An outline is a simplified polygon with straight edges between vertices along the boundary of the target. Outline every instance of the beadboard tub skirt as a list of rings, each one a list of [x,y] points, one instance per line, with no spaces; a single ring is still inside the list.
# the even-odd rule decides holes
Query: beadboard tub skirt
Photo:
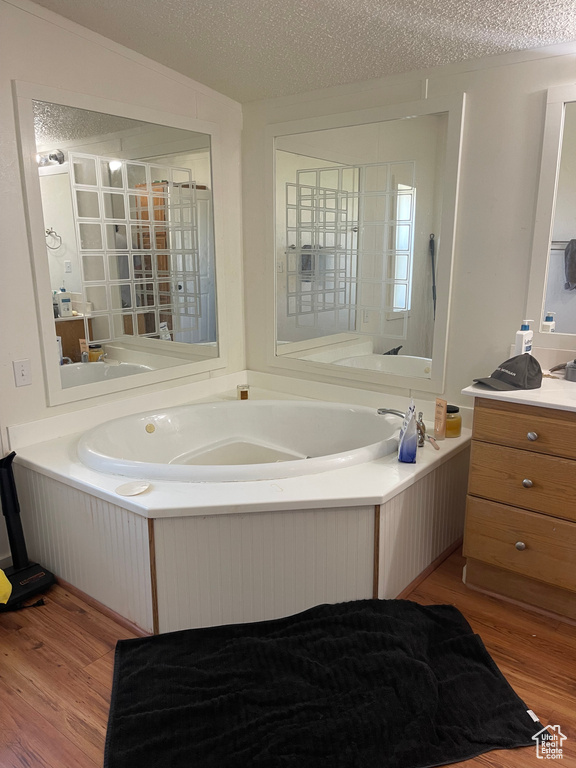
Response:
[[[177,517],[147,518],[22,465],[14,467],[29,556],[45,564],[56,575],[147,632],[154,633],[225,624],[268,620],[290,615],[319,604],[362,599],[396,597],[462,535],[463,530],[469,451],[462,450],[383,504],[372,505]]]

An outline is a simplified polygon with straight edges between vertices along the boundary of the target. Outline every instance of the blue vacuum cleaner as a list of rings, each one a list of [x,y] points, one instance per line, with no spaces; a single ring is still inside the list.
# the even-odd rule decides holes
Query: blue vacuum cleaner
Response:
[[[12,592],[7,604],[0,604],[0,612],[19,609],[24,606],[25,602],[36,595],[46,591],[55,581],[54,575],[40,565],[29,561],[20,516],[20,510],[14,478],[12,464],[17,453],[13,452],[0,460],[0,501],[5,519],[12,559],[12,566],[5,569],[5,573],[12,585]]]

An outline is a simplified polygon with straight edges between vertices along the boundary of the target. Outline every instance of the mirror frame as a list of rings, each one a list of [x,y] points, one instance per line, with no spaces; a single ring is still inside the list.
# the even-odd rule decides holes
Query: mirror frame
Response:
[[[566,103],[576,102],[576,84],[548,88],[547,95],[536,213],[534,227],[529,282],[525,318],[533,318],[533,346],[558,349],[572,348],[576,347],[576,334],[562,333],[541,333],[541,327],[545,309],[545,297],[549,257],[556,206],[558,181],[561,161],[565,110]]]
[[[226,367],[225,343],[222,339],[225,271],[223,265],[224,242],[221,225],[223,217],[221,190],[224,183],[220,162],[220,127],[215,123],[78,93],[42,85],[13,81],[13,88],[22,175],[24,182],[24,197],[38,325],[47,402],[51,406],[73,402],[195,375]],[[49,352],[55,349],[55,334],[52,308],[48,299],[51,293],[50,277],[45,245],[43,212],[39,178],[35,161],[36,147],[33,120],[33,101],[43,101],[72,107],[210,135],[216,288],[216,307],[218,338],[218,357],[192,362],[184,361],[179,365],[107,381],[62,388],[56,353]]]
[[[267,326],[273,338],[267,337],[267,365],[287,371],[328,375],[333,378],[366,384],[440,393],[444,392],[448,333],[457,213],[458,190],[465,102],[465,92],[455,95],[439,96],[416,101],[292,121],[268,126],[265,139],[267,199],[271,201],[267,211],[267,232],[266,253],[267,275],[267,304],[266,308]],[[276,351],[276,323],[275,212],[276,208],[275,153],[276,139],[282,136],[435,114],[448,112],[448,120],[441,223],[441,247],[442,257],[438,260],[436,281],[438,297],[446,297],[446,301],[438,301],[433,338],[432,369],[430,378],[398,376],[385,373],[289,358],[289,348],[280,355]]]

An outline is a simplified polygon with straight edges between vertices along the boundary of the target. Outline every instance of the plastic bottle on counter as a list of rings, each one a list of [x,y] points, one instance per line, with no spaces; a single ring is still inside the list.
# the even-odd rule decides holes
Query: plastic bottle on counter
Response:
[[[522,321],[520,329],[516,334],[515,347],[515,355],[519,355],[527,353],[531,355],[532,351],[533,332],[530,328],[529,323],[534,321],[527,319]]]

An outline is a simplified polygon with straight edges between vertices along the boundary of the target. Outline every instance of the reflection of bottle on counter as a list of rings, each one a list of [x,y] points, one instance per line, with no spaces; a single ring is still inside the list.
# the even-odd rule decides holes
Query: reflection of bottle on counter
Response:
[[[544,323],[543,321],[542,326],[542,332],[551,333],[555,332],[555,323],[554,318],[555,312],[547,311],[545,315]]]
[[[97,362],[101,358],[103,354],[103,350],[101,344],[90,344],[88,353],[90,362]]]
[[[72,308],[72,301],[71,294],[65,290],[63,285],[59,292],[57,293],[58,307],[60,317],[73,317]]]

